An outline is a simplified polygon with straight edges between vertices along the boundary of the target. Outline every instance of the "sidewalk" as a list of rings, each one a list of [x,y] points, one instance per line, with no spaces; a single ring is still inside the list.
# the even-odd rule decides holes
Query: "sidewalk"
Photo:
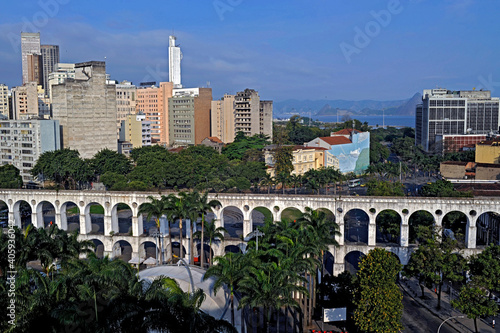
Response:
[[[456,316],[463,315],[462,313],[452,308],[450,304],[450,294],[444,291],[448,288],[444,286],[441,295],[441,310],[436,310],[437,302],[437,294],[427,288],[424,288],[424,299],[421,298],[421,290],[416,279],[412,278],[413,279],[401,279],[399,284],[403,289],[403,291],[410,295],[415,301],[443,320],[443,321],[451,317]],[[500,333],[500,315],[495,318],[491,317],[484,319],[477,319],[478,331],[482,333]],[[474,325],[474,321],[466,317],[453,319],[446,321],[459,332],[468,333],[475,332]],[[496,319],[496,324],[495,328],[491,328],[492,319]]]

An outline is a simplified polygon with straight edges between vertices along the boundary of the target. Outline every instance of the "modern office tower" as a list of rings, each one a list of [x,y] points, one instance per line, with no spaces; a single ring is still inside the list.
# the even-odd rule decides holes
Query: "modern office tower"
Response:
[[[28,78],[28,54],[41,54],[40,45],[40,33],[33,33],[21,32],[21,44],[22,62],[22,66],[23,84],[30,82]]]
[[[172,82],[174,88],[182,88],[181,79],[181,64],[182,54],[179,46],[176,45],[176,36],[169,36],[169,82]]]
[[[0,118],[7,119],[9,119],[9,91],[8,86],[4,84],[0,84]]]
[[[116,84],[117,122],[117,133],[119,134],[122,121],[126,120],[127,116],[136,114],[136,103],[137,87],[130,82],[126,81],[122,81],[120,84]]]
[[[148,87],[141,87],[137,89],[137,97],[136,108],[137,112],[145,114],[146,120],[151,121],[151,135],[153,143],[163,144],[167,145],[169,140],[168,111],[168,99],[172,97],[173,83],[171,82],[161,82],[159,87],[153,85]]]
[[[233,95],[225,94],[221,100],[216,101],[212,101],[211,106],[211,135],[220,139],[224,143],[233,143],[235,135],[234,120],[234,104],[235,96]]]
[[[0,165],[11,164],[18,168],[23,179],[24,183],[32,180],[31,170],[41,154],[47,151],[53,151],[61,148],[59,120],[49,120],[31,119],[29,120],[0,120]]]
[[[145,114],[135,114],[133,115],[127,115],[121,123],[120,136],[119,140],[122,142],[130,142],[133,148],[137,148],[151,145],[151,122],[146,120]]]
[[[34,82],[38,85],[42,85],[43,83],[43,67],[42,56],[38,54],[28,54],[27,56],[28,70],[28,81],[26,82]]]
[[[480,138],[477,134],[485,134],[498,131],[500,125],[499,108],[500,98],[491,98],[491,91],[453,91],[441,89],[431,89],[423,91],[422,104],[417,105],[416,110],[416,129],[415,140],[417,145],[422,145],[425,151],[436,152],[440,153],[447,150],[445,141],[442,137],[458,136],[462,135],[473,134]],[[469,140],[468,140],[468,144],[475,144]]]
[[[52,95],[51,91],[53,85],[61,84],[68,78],[75,79],[75,64],[67,63],[57,63],[54,67],[53,72],[49,73],[48,78],[48,83],[49,91],[48,95],[50,100],[52,100]]]
[[[12,88],[12,99],[13,119],[18,120],[22,119],[26,119],[35,117],[36,119],[39,115],[38,96],[38,87],[37,83],[33,82],[29,82],[21,86]]]
[[[56,66],[59,62],[59,45],[41,45],[41,51],[43,66],[43,87],[45,91],[45,95],[48,97],[50,95],[49,78],[50,73],[54,72]]]
[[[206,138],[210,136],[210,112],[212,97],[212,88],[191,88],[189,89],[173,89],[173,97],[168,99],[169,144],[174,147],[179,146],[186,146],[200,144]]]
[[[91,158],[99,151],[107,148],[117,152],[116,113],[116,85],[106,85],[106,73],[105,62],[92,61],[75,64],[75,79],[66,79],[63,83],[52,86],[52,109],[53,119],[59,120],[62,130],[62,147],[78,150],[82,158]]]

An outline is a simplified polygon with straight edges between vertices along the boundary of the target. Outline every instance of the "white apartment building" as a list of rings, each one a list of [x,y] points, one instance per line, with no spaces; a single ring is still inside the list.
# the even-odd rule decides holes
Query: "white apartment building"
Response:
[[[0,114],[3,118],[8,119],[9,117],[9,91],[8,86],[4,84],[0,84]]]
[[[52,101],[52,86],[64,83],[67,78],[75,79],[75,64],[67,63],[57,63],[54,67],[54,71],[48,74],[49,97],[49,100]]]
[[[31,119],[29,120],[0,120],[0,162],[2,165],[11,164],[19,169],[24,182],[32,181],[34,178],[31,174],[31,170],[42,153],[57,150],[61,148],[59,121],[55,120],[49,120]]]

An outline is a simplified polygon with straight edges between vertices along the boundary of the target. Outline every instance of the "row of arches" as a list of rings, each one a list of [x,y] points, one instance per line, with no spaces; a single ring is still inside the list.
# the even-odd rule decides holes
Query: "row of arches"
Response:
[[[375,234],[376,245],[383,246],[401,245],[401,227],[405,218],[409,227],[408,244],[415,244],[418,240],[418,227],[424,225],[431,225],[436,223],[434,215],[424,210],[414,212],[408,216],[403,216],[394,210],[386,209],[377,213],[375,217]],[[104,207],[95,201],[84,206],[83,215],[75,202],[66,202],[61,205],[59,221],[60,227],[71,232],[75,230],[84,234],[105,235],[105,224]],[[240,239],[250,231],[245,229],[245,222],[249,223],[252,230],[263,224],[267,220],[272,220],[277,216],[266,207],[255,207],[250,213],[250,221],[245,221],[242,210],[235,206],[226,206],[218,214],[219,224],[227,229],[227,238]],[[336,221],[344,227],[342,231],[344,243],[349,244],[369,244],[370,220],[369,214],[374,212],[366,212],[360,209],[352,209],[343,214],[343,221]],[[28,202],[21,200],[14,203],[12,212],[16,221],[23,228],[33,222],[32,216],[36,215],[37,227],[47,227],[57,222],[55,208],[50,202],[46,201],[39,202],[35,207],[35,213]],[[467,230],[469,223],[468,217],[461,211],[452,211],[442,215],[441,222],[443,237],[453,237],[467,245]],[[130,206],[124,203],[118,203],[112,207],[111,214],[112,226],[111,231],[116,235],[132,235],[134,219],[133,212]],[[139,233],[148,236],[157,230],[154,221],[139,217],[142,226]],[[296,221],[302,213],[299,209],[289,207],[280,212],[280,217]],[[0,222],[8,219],[9,210],[6,202],[0,201]],[[171,225],[169,232],[175,237],[179,235],[178,221],[174,221]],[[329,219],[336,220],[335,214],[327,208],[318,208],[324,211]],[[81,230],[81,215],[90,227],[85,234]],[[218,217],[213,213],[207,215],[207,220],[211,221]],[[477,237],[477,246],[485,245],[482,237]],[[436,210],[435,215],[439,216],[440,212]],[[197,225],[192,226],[196,231]],[[482,232],[477,228],[476,233]],[[187,234],[187,227],[183,230]]]

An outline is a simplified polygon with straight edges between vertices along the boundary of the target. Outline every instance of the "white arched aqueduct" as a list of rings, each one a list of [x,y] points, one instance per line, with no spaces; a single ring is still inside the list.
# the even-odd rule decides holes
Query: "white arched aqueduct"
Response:
[[[409,220],[411,215],[418,211],[425,211],[432,215],[437,226],[441,227],[444,216],[450,212],[461,212],[466,216],[464,256],[482,250],[476,246],[477,222],[478,217],[487,212],[500,213],[500,198],[447,198],[381,197],[348,197],[252,194],[227,194],[211,194],[210,199],[218,199],[222,204],[213,211],[218,226],[224,226],[229,219],[226,208],[231,207],[233,212],[231,218],[237,221],[241,229],[237,235],[250,233],[257,221],[253,221],[252,214],[257,207],[268,210],[274,221],[280,220],[283,211],[289,208],[295,208],[302,212],[308,207],[315,209],[322,209],[333,214],[342,234],[337,240],[339,247],[329,249],[332,257],[330,270],[336,275],[344,270],[345,264],[344,259],[349,253],[357,251],[366,254],[371,249],[381,245],[376,242],[376,219],[379,212],[391,210],[401,218],[400,235],[397,243],[386,244],[385,248],[397,255],[402,264],[406,264],[414,245],[409,244]],[[80,239],[90,240],[99,245],[103,255],[124,255],[120,251],[120,244],[129,243],[131,250],[130,256],[142,256],[151,245],[156,243],[156,239],[146,229],[142,216],[136,216],[141,203],[148,202],[147,197],[151,195],[159,197],[159,193],[129,192],[68,191],[34,190],[5,190],[0,190],[0,203],[8,212],[9,221],[14,221],[15,225],[20,226],[28,208],[31,208],[31,223],[36,227],[45,227],[44,210],[48,206],[53,212],[53,222],[65,230],[79,229]],[[351,242],[345,241],[346,224],[344,220],[347,213],[357,209],[368,216],[367,233],[366,242]],[[221,255],[230,248],[244,250],[246,244],[239,238],[234,235],[219,243],[213,245],[214,255]],[[189,256],[189,236],[183,239],[183,246]],[[92,211],[92,206],[100,207],[100,216],[96,218]],[[119,229],[123,222],[130,227],[126,230]],[[120,217],[120,212],[128,212],[125,218]],[[173,242],[179,242],[179,238],[175,236]]]

